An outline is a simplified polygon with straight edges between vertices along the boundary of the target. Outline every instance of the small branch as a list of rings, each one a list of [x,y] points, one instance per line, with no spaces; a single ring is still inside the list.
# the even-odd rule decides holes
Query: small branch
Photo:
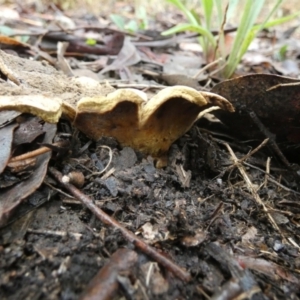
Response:
[[[273,178],[271,174],[269,174],[268,181],[269,181],[275,184],[279,187],[285,190],[286,191],[299,195],[300,195],[300,193],[283,185]],[[243,164],[259,171],[263,173],[263,174],[267,174],[265,173],[267,172],[258,167],[246,162],[243,162]]]
[[[244,168],[229,145],[226,142],[225,145],[227,148],[233,160],[234,164],[238,168],[246,183],[248,189],[251,193],[257,203],[262,207],[268,218],[270,222],[275,229],[277,231],[280,233],[283,239],[286,243],[288,242],[286,238],[284,236],[277,224],[262,200],[261,199],[246,172]]]
[[[137,263],[138,261],[138,257],[137,253],[128,249],[122,248],[118,250],[110,257],[110,261],[104,266],[100,270],[88,285],[86,289],[79,299],[82,300],[88,300],[95,299],[100,300],[113,299],[119,288],[118,276],[123,272],[130,274],[130,272]]]
[[[237,160],[234,164],[229,167],[228,168],[227,170],[231,169],[235,167],[239,164],[240,164],[246,160],[250,157],[257,152],[268,143],[269,139],[268,138],[264,140],[261,144],[244,156],[242,158],[238,159]],[[223,144],[228,148],[227,145],[230,146],[226,143]]]
[[[50,151],[54,150],[58,151],[61,149],[68,149],[68,142],[64,141],[60,141],[60,142],[55,143],[47,145],[48,146],[43,146],[35,150],[11,158],[8,164],[18,161],[20,161],[38,156]]]
[[[162,265],[175,275],[175,276],[184,281],[188,282],[191,278],[190,274],[186,271],[182,269],[170,260],[159,253],[153,248],[147,244],[141,239],[125,228],[118,222],[114,219],[109,216],[93,203],[92,199],[84,194],[74,186],[67,181],[65,177],[58,171],[52,167],[48,170],[56,180],[66,189],[74,196],[82,202],[88,208],[105,224],[114,227],[119,230],[127,240],[134,244],[137,248]]]

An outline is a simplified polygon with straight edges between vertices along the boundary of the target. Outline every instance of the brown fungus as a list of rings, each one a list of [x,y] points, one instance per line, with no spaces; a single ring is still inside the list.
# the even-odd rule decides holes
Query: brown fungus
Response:
[[[216,94],[207,92],[200,92],[192,88],[184,86],[173,86],[162,90],[149,100],[144,92],[134,89],[118,89],[104,96],[83,98],[74,106],[56,97],[48,97],[43,95],[21,96],[0,96],[0,110],[15,110],[20,112],[31,113],[50,123],[57,123],[61,115],[71,122],[81,131],[91,138],[97,140],[104,136],[116,138],[122,146],[129,146],[147,155],[151,155],[158,160],[157,166],[165,166],[167,162],[167,154],[171,144],[189,130],[194,123],[207,112],[220,108],[227,111],[233,112],[234,108],[226,99]]]
[[[104,136],[111,136],[117,139],[122,146],[129,146],[140,151],[145,154],[149,154],[160,160],[158,165],[162,166],[166,165],[166,161],[167,153],[172,143],[189,130],[196,120],[209,111],[221,108],[230,111],[234,111],[233,106],[224,98],[216,94],[205,92],[200,92],[194,89],[184,86],[175,86],[163,89],[148,101],[146,94],[140,91],[132,89],[120,89],[105,96],[81,99],[77,105],[77,113],[74,124],[77,128],[91,138],[97,140]]]

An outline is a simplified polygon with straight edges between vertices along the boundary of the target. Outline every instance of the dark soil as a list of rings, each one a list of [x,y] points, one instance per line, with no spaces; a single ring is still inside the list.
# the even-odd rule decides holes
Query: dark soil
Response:
[[[82,192],[90,196],[101,208],[131,231],[141,235],[159,251],[190,272],[192,279],[189,283],[180,281],[164,268],[159,266],[157,272],[152,274],[150,283],[146,284],[148,268],[142,268],[150,260],[138,250],[138,266],[130,272],[130,284],[119,289],[117,298],[126,295],[128,299],[203,299],[214,294],[213,299],[232,299],[243,292],[251,299],[299,299],[299,257],[297,248],[282,239],[287,236],[299,244],[299,231],[296,217],[292,217],[292,211],[297,214],[299,196],[283,190],[270,182],[257,192],[269,208],[280,227],[280,232],[274,229],[262,209],[255,201],[237,170],[233,169],[221,177],[215,166],[224,170],[223,164],[228,164],[229,157],[223,148],[218,146],[211,137],[201,133],[195,127],[172,147],[167,168],[157,170],[151,157],[144,158],[130,148],[120,149],[113,140],[100,141],[92,145],[78,157],[69,157],[50,163],[64,173],[74,170],[82,171],[86,177],[93,172],[98,172],[108,161],[108,150],[99,146],[109,145],[114,153],[111,167],[115,168],[113,175],[104,180],[101,176],[93,176],[86,180]],[[41,195],[36,202],[29,198],[24,205],[28,205],[14,215],[20,216],[27,210],[26,214],[3,229],[1,233],[1,299],[77,299],[100,268],[109,261],[111,254],[121,247],[134,249],[133,245],[125,240],[119,232],[104,225],[89,211],[78,202],[57,192],[49,198],[51,188],[44,186],[37,192]],[[262,172],[249,168],[247,172],[254,184],[260,185],[265,179]],[[81,137],[78,147],[84,145],[85,138]],[[223,298],[223,293],[230,293],[230,297]],[[56,185],[49,177],[46,182]],[[149,225],[146,230],[144,223]]]

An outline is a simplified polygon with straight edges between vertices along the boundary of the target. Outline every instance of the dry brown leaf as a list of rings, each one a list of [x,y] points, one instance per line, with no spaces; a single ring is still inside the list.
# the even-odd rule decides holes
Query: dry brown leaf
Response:
[[[37,158],[34,171],[32,175],[27,179],[15,185],[8,189],[4,189],[0,191],[0,227],[5,226],[9,218],[13,213],[16,208],[22,201],[24,199],[33,193],[42,183],[47,172],[48,163],[51,157],[51,152],[48,152],[41,155]],[[43,142],[51,143],[56,133],[56,125],[45,123],[44,127],[45,135]]]
[[[220,111],[214,113],[220,120],[230,128],[230,134],[241,138],[252,139],[265,137],[249,115],[250,111],[254,112],[263,124],[272,133],[276,135],[276,141],[282,143],[289,142],[296,143],[300,143],[300,81],[298,79],[270,74],[251,74],[224,81],[213,87],[212,92],[227,98],[234,106],[237,112],[233,115],[226,114],[226,112]]]
[[[0,154],[0,174],[2,173],[6,166],[8,162],[11,155],[11,150],[13,138],[14,129],[19,125],[16,124],[13,124],[0,128],[1,143]]]

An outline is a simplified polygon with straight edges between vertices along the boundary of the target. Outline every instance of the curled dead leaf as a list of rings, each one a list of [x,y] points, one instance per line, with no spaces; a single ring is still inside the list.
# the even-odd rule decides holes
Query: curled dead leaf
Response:
[[[250,116],[250,112],[254,113],[262,123],[271,133],[276,135],[276,141],[283,145],[290,143],[300,143],[300,81],[298,79],[271,74],[250,74],[221,82],[213,87],[212,92],[220,95],[226,98],[234,105],[236,112],[234,115],[230,115],[223,111],[219,111],[214,113],[218,119],[219,119],[230,128],[230,134],[243,139],[260,139],[265,137],[258,125],[253,120]]]

